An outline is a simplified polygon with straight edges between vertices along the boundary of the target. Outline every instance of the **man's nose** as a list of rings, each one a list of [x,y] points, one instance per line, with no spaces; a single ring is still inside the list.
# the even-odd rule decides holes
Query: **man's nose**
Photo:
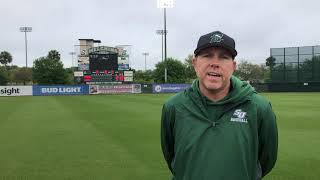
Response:
[[[210,67],[217,68],[219,68],[220,65],[218,64],[220,64],[218,58],[217,57],[213,57],[210,61]]]
[[[210,63],[210,67],[217,68],[219,68],[219,64]]]

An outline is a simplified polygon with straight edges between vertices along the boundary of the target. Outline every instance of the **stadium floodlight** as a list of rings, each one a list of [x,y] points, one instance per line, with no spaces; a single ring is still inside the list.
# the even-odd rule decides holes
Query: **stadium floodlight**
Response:
[[[157,0],[157,7],[160,8],[173,8],[174,6],[174,0]]]
[[[164,36],[164,53],[165,69],[165,82],[167,82],[167,67],[166,63],[167,55],[167,49],[166,36],[167,32],[166,27],[166,8],[173,8],[174,4],[174,0],[158,0],[157,3],[157,7],[159,8],[163,8],[164,10],[164,33],[165,31]]]
[[[20,32],[24,32],[25,34],[25,43],[26,57],[26,68],[28,66],[27,63],[27,32],[32,32],[32,27],[20,27]]]
[[[161,35],[162,44],[161,45],[162,51],[162,55],[161,59],[162,57],[162,63],[164,59],[163,58],[163,37],[165,33],[168,33],[168,31],[165,32],[164,30],[156,30],[156,33],[159,35]]]
[[[145,52],[141,54],[145,56],[145,72],[147,70],[146,65],[146,57],[150,54],[148,52]]]

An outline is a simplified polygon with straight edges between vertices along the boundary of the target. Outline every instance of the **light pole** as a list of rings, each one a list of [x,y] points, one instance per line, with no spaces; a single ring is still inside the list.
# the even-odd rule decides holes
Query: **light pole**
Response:
[[[145,52],[141,54],[145,56],[145,72],[147,70],[146,65],[146,57],[150,54],[148,52]]]
[[[174,4],[174,0],[158,0],[157,3],[158,8],[163,8],[164,10],[164,53],[165,69],[165,82],[167,82],[167,67],[166,63],[167,55],[167,49],[166,36],[167,32],[166,27],[166,8],[173,8]]]
[[[162,60],[161,58],[162,62],[164,61],[163,56],[163,37],[165,33],[168,33],[168,31],[165,32],[164,30],[158,30],[155,32],[159,35],[161,35],[162,42],[161,46],[162,50]]]
[[[20,27],[20,32],[24,32],[25,34],[25,44],[26,58],[26,68],[28,66],[27,63],[28,63],[27,60],[27,32],[32,32],[32,27]]]
[[[71,65],[72,69],[74,65],[74,58],[73,58],[76,53],[75,52],[71,52],[68,54],[72,56],[72,67]]]

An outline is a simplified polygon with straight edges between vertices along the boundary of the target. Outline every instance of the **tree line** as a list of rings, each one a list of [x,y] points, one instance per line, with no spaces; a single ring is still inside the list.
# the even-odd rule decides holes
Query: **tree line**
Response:
[[[183,62],[177,59],[172,58],[168,58],[165,62],[160,62],[155,65],[155,69],[153,70],[142,71],[142,70],[135,71],[134,78],[136,82],[151,83],[165,83],[165,67],[167,67],[167,83],[192,83],[197,77],[193,67],[192,62],[193,55],[190,54],[185,58]],[[238,77],[243,80],[257,83],[261,83],[269,81],[270,77],[270,71],[268,67],[264,64],[259,64],[261,65],[251,63],[245,60],[241,60],[243,61],[238,62],[237,68],[234,74]]]
[[[0,52],[0,62],[2,66],[0,64],[0,85],[35,84],[47,85],[58,84],[75,84],[73,74],[76,69],[75,67],[69,68],[64,68],[61,60],[61,56],[59,52],[55,50],[52,50],[48,52],[47,56],[41,57],[35,60],[32,68],[20,67],[14,65],[8,66],[12,61],[12,57],[10,53],[6,51]],[[193,55],[189,54],[183,61],[170,57],[165,61],[157,63],[154,70],[134,70],[134,81],[141,83],[165,83],[165,69],[167,66],[167,83],[192,83],[195,78],[196,80],[196,74],[193,67],[192,62]],[[261,64],[261,65],[251,63],[248,61],[241,61],[238,65],[237,69],[234,74],[243,80],[257,82],[264,82],[269,80],[270,72],[266,65]]]
[[[64,68],[61,59],[60,53],[55,50],[50,50],[47,56],[41,57],[37,59],[33,62],[33,67],[31,68],[23,67],[19,67],[15,65],[9,66],[13,59],[10,53],[6,51],[0,52],[0,85],[14,85],[39,84],[43,85],[62,84],[60,85],[67,84],[74,84],[74,80],[73,76],[74,68]]]

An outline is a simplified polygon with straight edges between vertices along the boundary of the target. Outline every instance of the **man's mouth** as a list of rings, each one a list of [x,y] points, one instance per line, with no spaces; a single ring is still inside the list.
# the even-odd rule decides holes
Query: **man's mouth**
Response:
[[[217,77],[221,77],[223,75],[213,72],[208,72],[207,75],[210,76]]]

